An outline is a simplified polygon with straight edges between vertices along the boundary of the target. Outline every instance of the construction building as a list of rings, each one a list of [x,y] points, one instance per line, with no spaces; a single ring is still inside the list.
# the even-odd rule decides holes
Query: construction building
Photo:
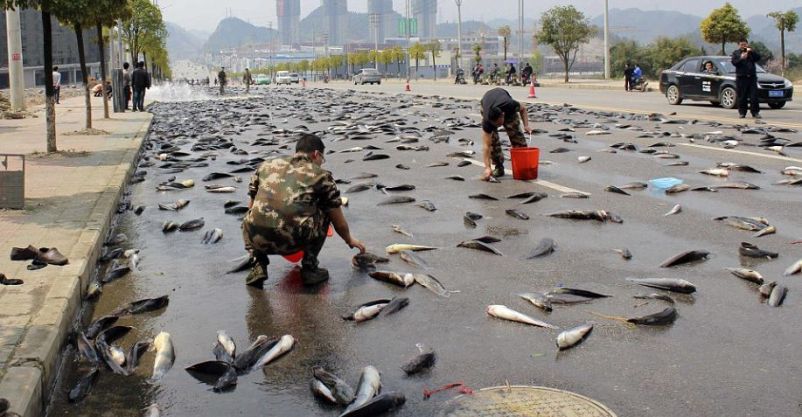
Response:
[[[344,45],[348,40],[348,32],[349,16],[347,8],[347,0],[321,0],[321,4],[325,18],[325,22],[323,30],[328,36],[328,41],[329,45]]]
[[[276,10],[278,21],[278,29],[281,44],[295,47],[300,44],[300,0],[276,0]]]
[[[397,31],[397,23],[393,16],[393,0],[368,0],[368,13],[371,24],[370,33],[370,41],[378,40],[379,43],[383,44],[386,38],[391,36],[395,36]]]
[[[412,7],[412,17],[417,20],[417,36],[422,40],[428,41],[436,39],[437,11],[437,0],[413,0]]]

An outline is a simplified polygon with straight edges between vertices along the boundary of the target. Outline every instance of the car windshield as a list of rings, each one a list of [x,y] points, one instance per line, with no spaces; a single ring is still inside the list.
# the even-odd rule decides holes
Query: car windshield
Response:
[[[378,71],[375,69],[364,69],[362,70],[363,74],[373,75],[378,74]]]
[[[293,77],[298,77],[298,74],[296,73],[291,73],[290,76]]]
[[[731,62],[729,58],[717,58],[712,60],[715,64],[719,71],[726,73],[730,73],[734,74],[736,71],[735,66]],[[759,65],[756,65],[756,69],[758,73],[763,73],[767,72]]]

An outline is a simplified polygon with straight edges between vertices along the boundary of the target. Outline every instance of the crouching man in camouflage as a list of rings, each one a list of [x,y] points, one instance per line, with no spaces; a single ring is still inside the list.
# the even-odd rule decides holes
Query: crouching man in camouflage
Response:
[[[364,254],[365,248],[361,242],[351,236],[348,224],[342,211],[340,194],[330,172],[321,168],[324,161],[324,144],[318,136],[306,134],[297,142],[295,155],[277,158],[264,162],[252,177],[249,185],[250,209],[244,219],[242,226],[245,246],[255,261],[254,265],[246,281],[247,285],[262,288],[267,277],[268,255],[287,255],[304,250],[301,275],[304,285],[312,285],[326,281],[329,277],[328,270],[318,267],[318,256],[324,244],[328,228],[331,223],[338,234],[350,248],[357,248]]]
[[[514,100],[508,92],[501,88],[495,88],[486,92],[480,102],[482,119],[483,160],[485,168],[482,179],[487,179],[491,176],[500,177],[504,175],[504,157],[498,132],[498,128],[503,126],[510,140],[513,147],[527,147],[527,142],[523,132],[531,133],[526,106]],[[496,166],[494,171],[491,167],[491,163]],[[521,122],[525,131],[521,131]]]

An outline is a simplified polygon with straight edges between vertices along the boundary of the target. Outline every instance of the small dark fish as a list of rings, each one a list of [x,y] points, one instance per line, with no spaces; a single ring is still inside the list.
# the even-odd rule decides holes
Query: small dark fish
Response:
[[[119,317],[111,315],[107,315],[99,318],[93,321],[87,328],[85,334],[88,339],[95,339],[97,335],[118,321]]]
[[[556,247],[556,244],[554,240],[550,238],[543,238],[538,244],[530,253],[525,259],[531,259],[547,255],[553,253]]]
[[[229,178],[233,176],[232,174],[226,173],[216,172],[212,172],[203,177],[201,180],[205,182],[224,178]]]
[[[498,201],[498,199],[489,195],[483,193],[479,193],[479,194],[470,195],[469,198],[474,199],[489,200]]]
[[[643,286],[681,293],[686,294],[690,294],[696,292],[696,287],[691,283],[683,279],[659,278],[647,278],[641,279],[629,278],[626,280]]]
[[[435,365],[436,360],[436,356],[435,352],[432,351],[428,352],[424,352],[419,354],[404,364],[401,368],[405,373],[407,375],[413,375],[424,371],[429,369]]]
[[[179,226],[179,225],[173,222],[169,221],[167,221],[162,225],[162,229],[163,233],[169,233],[178,230]]]
[[[739,254],[746,257],[757,258],[762,258],[773,259],[778,258],[779,254],[775,252],[766,251],[758,248],[757,246],[747,242],[741,242],[741,245],[739,249]]]
[[[393,196],[377,204],[379,206],[387,205],[400,204],[415,202],[416,200],[415,198],[407,196]]]
[[[547,194],[537,192],[539,193],[535,193],[520,203],[523,204],[529,204],[537,202],[545,198],[547,198]]]
[[[123,337],[129,333],[134,328],[130,326],[114,326],[100,332],[96,337],[96,342],[101,340],[105,342],[110,344]]]
[[[368,252],[355,255],[352,259],[352,265],[356,268],[365,270],[363,269],[375,268],[375,264],[380,263],[388,263],[390,258],[382,257]]]
[[[467,241],[463,241],[456,246],[467,248],[474,249],[491,253],[502,257],[502,253],[496,249],[482,242],[475,240],[469,240]]]
[[[128,371],[115,361],[112,352],[111,348],[104,338],[98,337],[95,342],[96,348],[101,357],[107,365],[115,374],[124,375],[128,375]]]
[[[394,297],[382,308],[379,314],[380,316],[384,316],[391,315],[401,310],[409,305],[409,298],[405,297]]]
[[[677,310],[673,307],[668,307],[660,312],[640,317],[630,318],[626,320],[627,322],[639,325],[668,325],[674,322],[677,317]]]
[[[348,405],[354,400],[355,394],[354,389],[343,380],[332,373],[319,366],[312,367],[312,373],[315,379],[316,379],[323,383],[331,392],[339,405]]]
[[[483,218],[484,217],[480,214],[475,213],[471,212],[466,212],[465,215],[465,217],[470,219],[473,220],[478,220]]]
[[[405,403],[406,399],[403,393],[396,392],[386,392],[374,397],[365,403],[354,408],[346,411],[338,417],[373,417],[378,416],[401,406]]]
[[[473,240],[488,244],[496,243],[501,242],[501,239],[491,236],[484,236],[477,238],[471,240]]]
[[[95,348],[93,344],[89,341],[84,332],[80,332],[77,336],[76,342],[79,354],[83,357],[91,364],[95,367],[99,365],[100,361],[99,357]]]
[[[84,399],[90,392],[97,379],[99,372],[98,368],[94,366],[89,373],[80,378],[76,386],[71,389],[68,394],[68,400],[72,403],[78,402]]]
[[[618,187],[612,185],[605,187],[605,191],[613,193],[617,193],[620,194],[630,196],[630,194]]]
[[[427,165],[427,167],[442,167],[447,166],[450,164],[447,162],[437,162]]]
[[[369,179],[378,177],[378,175],[377,174],[369,173],[362,173],[350,179],[354,180],[358,180]]]
[[[395,166],[398,169],[405,170],[409,170],[412,169],[408,166],[403,164],[399,164]]]
[[[371,153],[363,157],[363,161],[369,161],[380,160],[389,159],[390,157],[389,155],[383,154],[377,154]]]
[[[674,194],[686,191],[690,189],[690,186],[687,184],[677,184],[665,190],[666,195],[667,194]]]
[[[357,184],[353,186],[352,186],[345,190],[345,193],[353,193],[365,191],[369,189],[373,188],[374,184],[368,183],[364,183],[360,184]]]
[[[444,178],[447,179],[457,181],[465,181],[465,178],[459,175],[452,175]]]
[[[190,375],[199,381],[211,385],[215,384],[231,367],[231,364],[223,361],[208,361],[195,364],[190,366],[185,369]]]
[[[385,191],[393,192],[398,191],[411,191],[416,189],[417,188],[413,185],[409,184],[403,184],[401,185],[385,187],[381,188]]]
[[[197,218],[199,219],[194,219],[186,222],[180,225],[179,228],[180,231],[189,231],[196,230],[202,228],[205,224],[204,219],[202,218]]]
[[[280,338],[276,337],[270,338],[261,334],[244,352],[238,354],[235,359],[233,364],[236,369],[242,373],[246,373],[268,352],[279,343]]]
[[[553,154],[570,152],[571,150],[567,148],[561,147],[558,147],[548,152]]]
[[[225,214],[236,215],[242,215],[248,212],[249,210],[250,209],[246,206],[235,206],[233,207],[229,207],[224,210]]]
[[[214,392],[223,392],[231,390],[237,383],[238,378],[238,374],[237,370],[233,366],[229,365],[227,370],[225,372],[215,383],[213,389]]]
[[[633,298],[640,299],[649,299],[660,300],[665,301],[671,304],[675,304],[675,300],[669,296],[665,294],[661,294],[654,293],[650,294],[641,294],[633,296]]]
[[[129,374],[132,374],[135,370],[139,363],[139,360],[152,343],[152,340],[148,339],[136,342],[131,348],[126,358],[126,367]]]
[[[139,205],[141,206],[136,206],[133,211],[137,216],[141,215],[144,211],[146,207]]]
[[[761,188],[754,184],[749,183],[745,182],[727,182],[729,183],[717,184],[710,187],[716,189],[733,189],[754,190],[758,190]]]
[[[157,298],[144,299],[135,301],[123,307],[117,309],[113,314],[118,316],[139,314],[147,312],[159,310],[165,308],[169,303],[169,295],[165,295]]]
[[[463,160],[457,163],[457,167],[464,167],[472,164],[470,163],[472,162],[465,160]]]
[[[515,209],[509,209],[505,210],[505,213],[512,217],[517,218],[523,220],[529,220],[530,218],[529,216]]]
[[[660,267],[665,268],[672,267],[680,265],[698,261],[707,260],[710,252],[703,250],[692,250],[688,251],[682,252],[668,259],[661,263]]]
[[[99,262],[104,263],[118,258],[123,255],[124,249],[122,248],[116,248],[112,250],[103,250],[105,251],[98,259]]]
[[[508,197],[506,198],[511,199],[525,199],[541,193],[535,192],[525,192],[523,193],[515,194]]]
[[[718,190],[710,186],[699,186],[697,187],[691,188],[691,191],[700,192],[718,192]]]
[[[101,281],[104,285],[115,280],[123,277],[130,273],[131,271],[130,267],[126,265],[113,265],[107,272]]]
[[[581,297],[590,298],[605,298],[612,297],[609,295],[601,294],[592,291],[574,288],[560,287],[555,289],[550,293],[557,294],[566,294],[573,295]]]
[[[783,302],[787,293],[787,287],[780,285],[776,285],[772,290],[770,294],[768,299],[767,304],[772,307],[779,307]]]
[[[622,257],[623,259],[628,260],[632,259],[632,254],[629,249],[625,248],[620,248],[622,249],[614,249],[615,252],[619,253]]]
[[[553,309],[551,301],[545,294],[537,293],[524,293],[519,295],[520,297],[530,302],[530,303],[546,312],[551,312]]]
[[[568,192],[570,193],[565,193],[560,195],[561,199],[562,198],[587,199],[590,198],[590,194],[585,193],[581,192]]]
[[[624,190],[631,189],[636,190],[640,190],[644,189],[648,187],[648,184],[643,182],[633,182],[621,186],[617,188]]]

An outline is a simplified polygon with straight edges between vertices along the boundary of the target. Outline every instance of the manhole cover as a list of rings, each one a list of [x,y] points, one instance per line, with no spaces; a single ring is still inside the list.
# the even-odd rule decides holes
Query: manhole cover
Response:
[[[566,391],[544,387],[522,386],[485,387],[471,395],[461,395],[448,402],[438,416],[443,417],[600,417],[615,417],[614,413],[602,404],[584,396]]]

